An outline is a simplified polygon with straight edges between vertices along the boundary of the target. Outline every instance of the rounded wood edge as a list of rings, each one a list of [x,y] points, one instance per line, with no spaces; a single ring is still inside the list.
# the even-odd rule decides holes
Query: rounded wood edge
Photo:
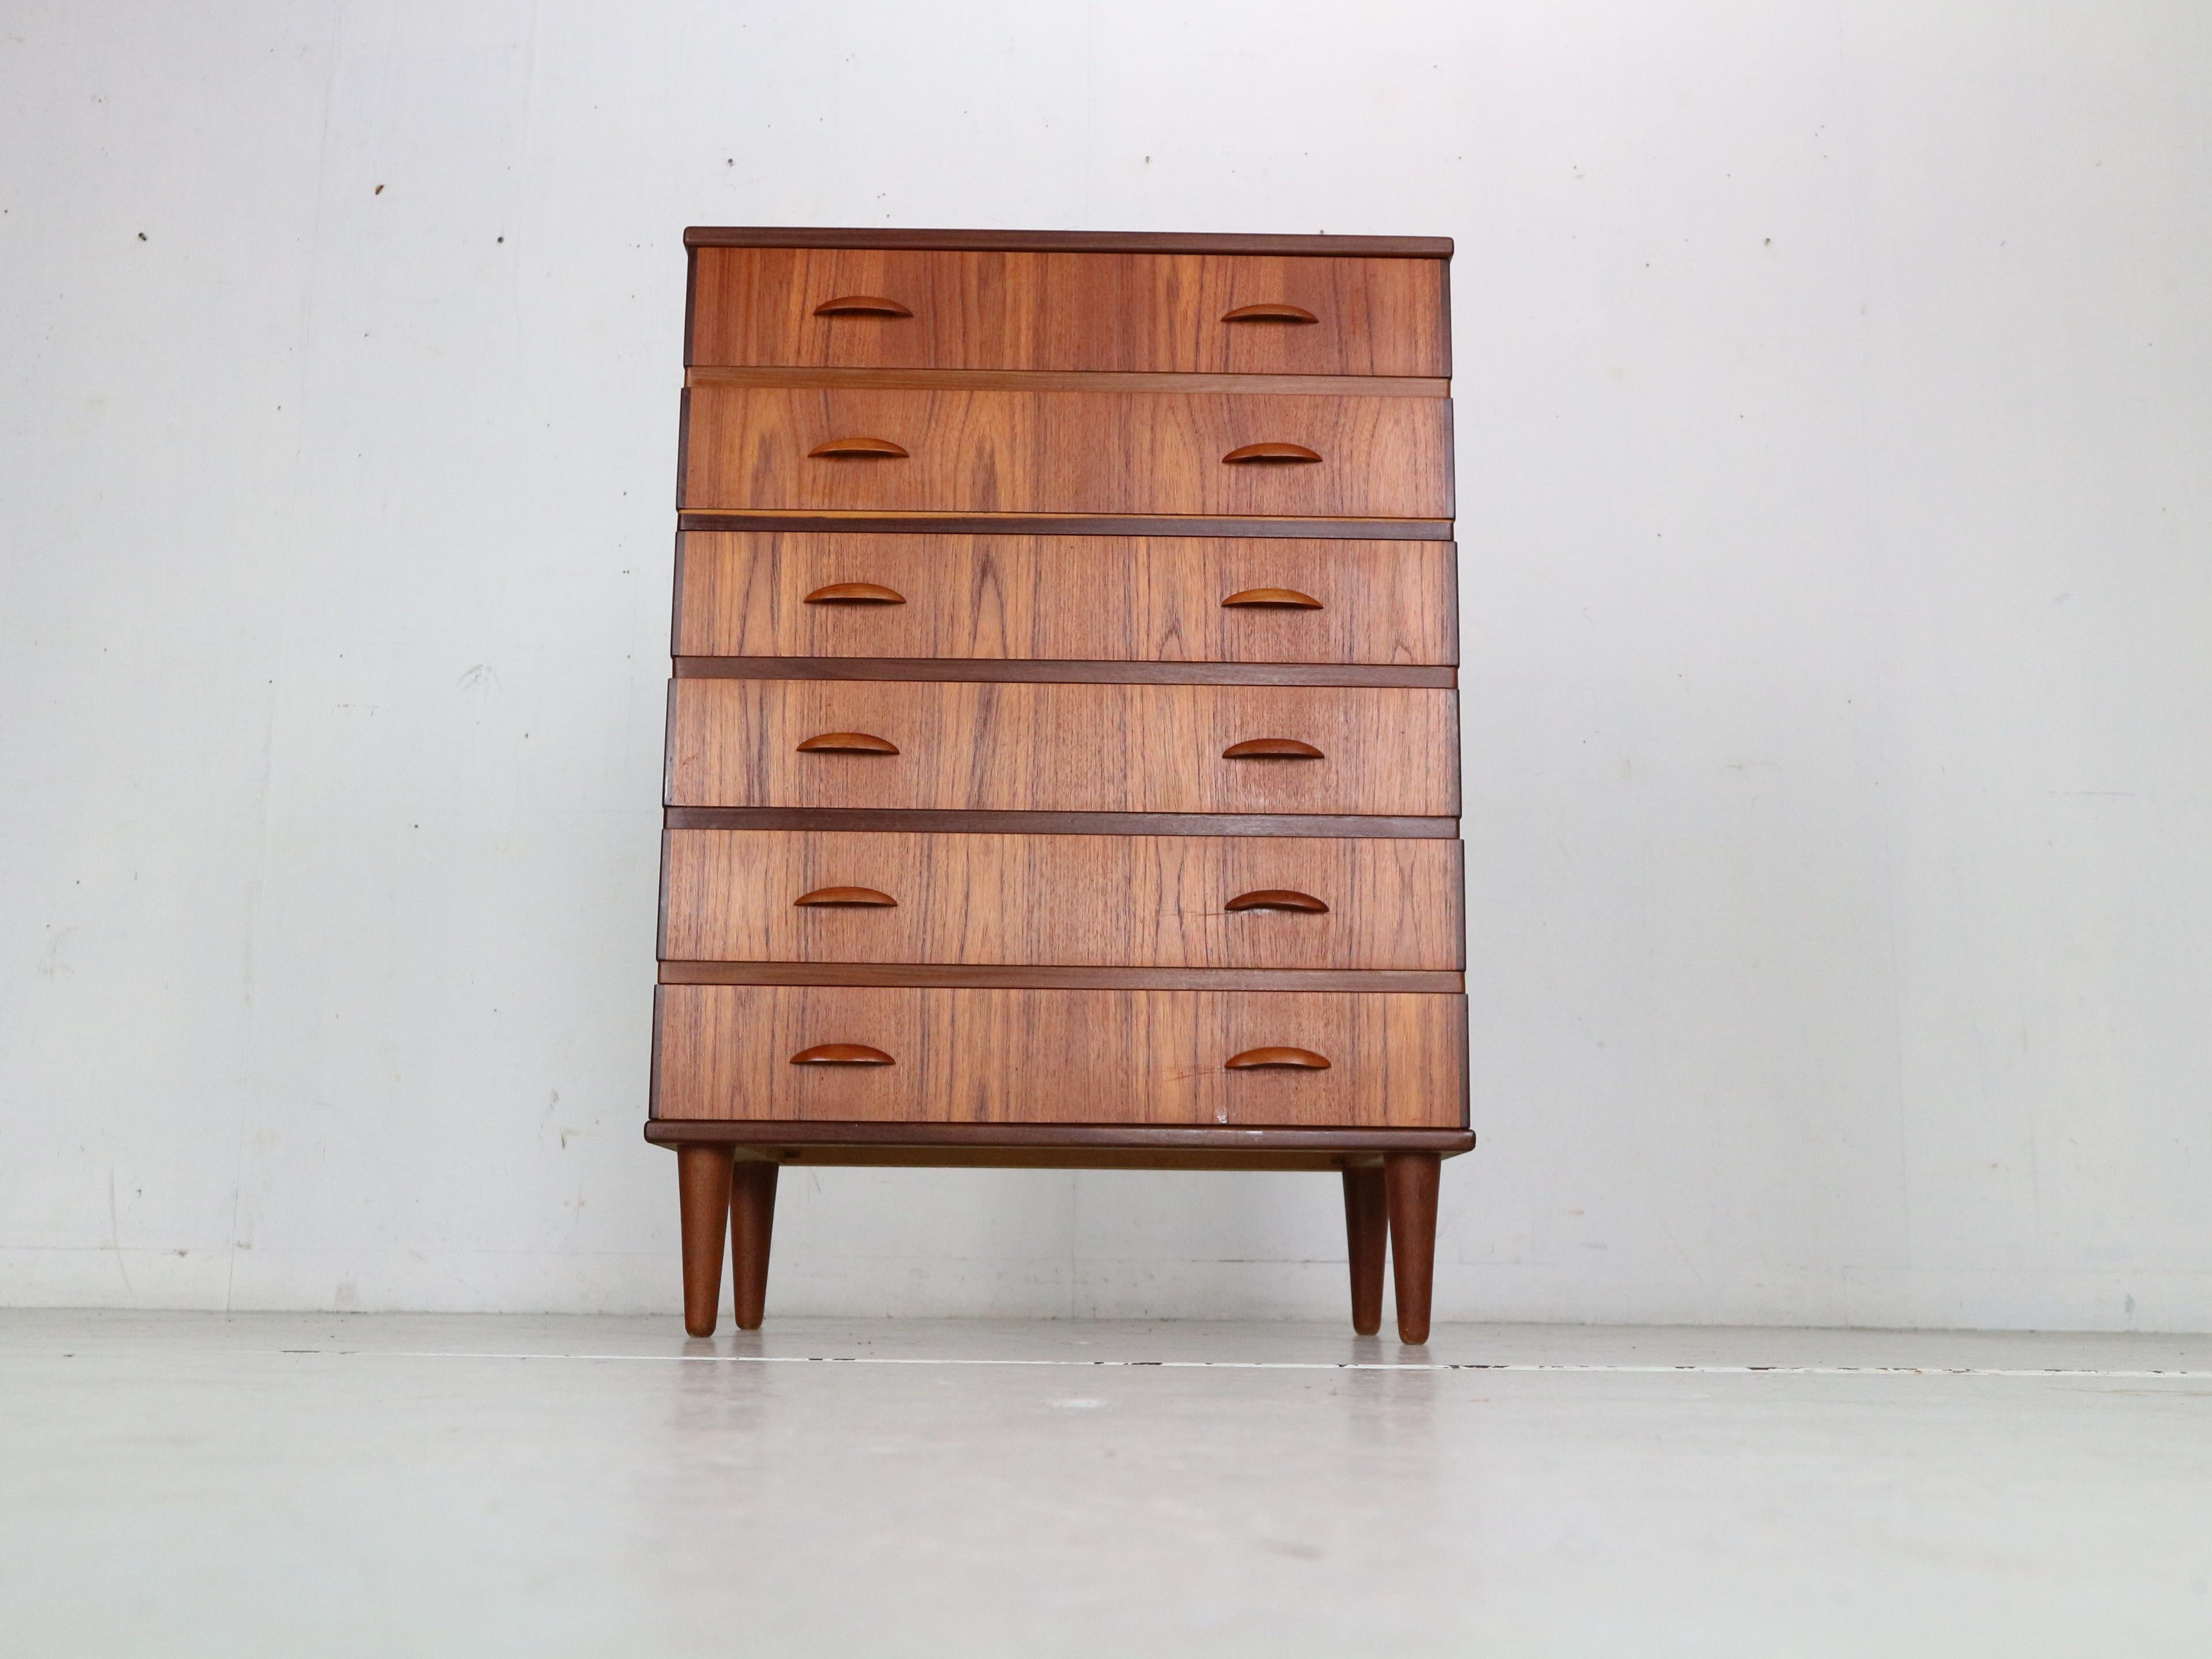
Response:
[[[1303,465],[1321,463],[1324,459],[1319,453],[1306,446],[1287,441],[1270,441],[1239,446],[1221,457],[1225,465]]]
[[[678,656],[672,659],[673,678],[697,679],[913,681],[917,683],[1247,685],[1284,685],[1345,689],[1456,690],[1458,669],[1449,665],[1394,665],[1364,664],[1227,663],[1024,659],[945,659]]]
[[[902,605],[908,601],[895,590],[879,584],[856,581],[829,584],[813,590],[805,596],[802,602],[808,605]]]
[[[1326,758],[1323,752],[1315,746],[1297,739],[1284,738],[1263,738],[1246,740],[1232,744],[1223,751],[1222,758],[1231,760],[1279,759],[1283,760],[1312,760]]]
[[[864,1043],[828,1042],[810,1046],[792,1055],[788,1063],[794,1065],[832,1065],[890,1066],[895,1064],[893,1058],[884,1051]]]
[[[1303,610],[1322,610],[1324,606],[1322,601],[1297,590],[1272,586],[1243,590],[1226,597],[1221,601],[1223,608],[1243,608]]]
[[[823,887],[809,891],[793,901],[793,908],[897,908],[897,900],[882,890],[861,886],[844,885]]]
[[[799,986],[854,988],[1058,990],[1158,990],[1344,993],[1363,995],[1465,995],[1464,974],[1459,970],[1411,969],[1153,968],[1038,964],[927,964],[764,962],[704,962],[669,960],[659,963],[658,982],[662,985]]]
[[[1257,1048],[1239,1053],[1224,1062],[1224,1069],[1237,1071],[1262,1069],[1330,1070],[1333,1065],[1327,1057],[1315,1051],[1296,1047],[1277,1045]]]
[[[678,529],[684,532],[757,531],[976,534],[1048,534],[1123,538],[1141,537],[1220,538],[1452,542],[1455,521],[1448,518],[1394,520],[1142,515],[921,514],[853,511],[794,513],[787,509],[710,508],[685,506],[679,510]]]
[[[806,453],[812,459],[908,459],[909,452],[892,441],[866,435],[854,435],[831,439],[817,445]]]
[[[811,314],[817,317],[831,317],[848,315],[866,315],[892,319],[910,319],[915,313],[902,303],[885,297],[872,295],[854,295],[837,296],[823,301],[813,307]]]
[[[902,751],[887,739],[872,734],[848,732],[835,732],[815,735],[801,741],[796,747],[798,752],[813,753],[896,756]]]
[[[1450,395],[1449,379],[1431,374],[1346,374],[1152,370],[948,368],[917,368],[694,363],[687,366],[684,386],[690,390],[729,387],[878,390],[1133,392],[1213,392],[1319,397],[1407,398],[1447,400]]]
[[[1329,913],[1329,906],[1318,897],[1297,890],[1281,889],[1262,889],[1243,893],[1229,900],[1224,906],[1225,912],[1235,913],[1265,910],[1318,915]]]
[[[1236,307],[1224,313],[1219,320],[1224,324],[1274,322],[1295,325],[1312,325],[1320,322],[1316,314],[1304,307],[1285,302],[1258,302]]]
[[[1454,817],[1229,814],[1145,814],[918,809],[723,807],[672,805],[664,806],[664,825],[669,829],[872,830],[896,833],[1250,836],[1364,839],[1458,839],[1460,819]]]
[[[1257,234],[1196,233],[693,226],[685,228],[682,241],[687,249],[720,247],[869,248],[909,251],[988,252],[1112,252],[1273,254],[1449,259],[1454,253],[1454,239],[1316,234]]]
[[[670,1146],[706,1143],[804,1147],[890,1146],[988,1148],[1266,1151],[1374,1154],[1413,1152],[1451,1158],[1470,1151],[1477,1145],[1475,1133],[1467,1129],[1403,1127],[1346,1128],[1130,1125],[972,1124],[651,1118],[643,1126],[644,1138],[651,1144]]]

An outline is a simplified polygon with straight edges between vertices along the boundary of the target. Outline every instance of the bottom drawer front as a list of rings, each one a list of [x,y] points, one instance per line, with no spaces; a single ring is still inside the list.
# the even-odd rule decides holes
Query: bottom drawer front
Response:
[[[1465,998],[1443,994],[921,989],[790,987],[666,986],[659,990],[654,1115],[668,1119],[1429,1127],[1461,1127],[1465,1121]]]

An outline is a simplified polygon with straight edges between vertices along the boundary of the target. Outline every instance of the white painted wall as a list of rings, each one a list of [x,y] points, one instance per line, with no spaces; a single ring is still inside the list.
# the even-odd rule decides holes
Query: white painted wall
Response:
[[[1455,237],[1478,1153],[1448,1170],[1438,1292],[1444,1316],[2212,1328],[2212,11],[2174,4],[7,4],[0,46],[0,1300],[155,1306],[665,1310],[677,1302],[672,1160],[638,1139],[647,1072],[684,224],[690,222],[1447,234]],[[786,1182],[773,1298],[783,1310],[1340,1315],[1338,1198],[1324,1177],[828,1171]]]

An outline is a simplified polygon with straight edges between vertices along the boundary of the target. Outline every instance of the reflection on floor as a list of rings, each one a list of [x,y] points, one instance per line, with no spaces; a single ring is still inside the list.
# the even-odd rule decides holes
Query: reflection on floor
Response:
[[[774,1320],[760,1333],[688,1342],[672,1318],[142,1315],[0,1312],[0,1652],[43,1656],[660,1655],[2212,1655],[2212,1338],[1515,1327],[1444,1327],[1424,1350],[1316,1326]]]

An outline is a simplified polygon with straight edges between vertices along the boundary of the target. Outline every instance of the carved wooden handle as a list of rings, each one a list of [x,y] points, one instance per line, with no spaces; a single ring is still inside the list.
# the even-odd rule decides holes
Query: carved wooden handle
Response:
[[[851,436],[826,441],[808,452],[810,458],[831,459],[904,459],[909,454],[906,449],[889,440],[864,436]]]
[[[1223,456],[1224,463],[1238,465],[1267,464],[1284,465],[1320,463],[1323,458],[1316,452],[1302,445],[1284,441],[1266,441],[1241,446]]]
[[[1326,915],[1330,908],[1318,897],[1294,890],[1258,890],[1237,896],[1228,902],[1224,908],[1230,912],[1260,910],[1275,910]]]
[[[1237,743],[1224,750],[1222,758],[1231,760],[1260,759],[1318,759],[1325,757],[1320,750],[1299,740],[1284,738],[1262,738]]]
[[[893,318],[910,318],[913,314],[908,307],[894,300],[872,295],[848,295],[830,299],[817,306],[812,313],[817,316],[870,315]]]
[[[905,597],[890,587],[867,582],[847,582],[827,585],[807,594],[803,602],[811,605],[894,605],[906,603]]]
[[[840,732],[816,735],[803,741],[797,746],[799,752],[896,755],[901,752],[895,744],[882,738],[865,733]]]
[[[1223,608],[1324,609],[1321,601],[1304,592],[1283,587],[1261,587],[1239,592],[1226,597],[1222,602]]]
[[[1302,307],[1283,302],[1261,302],[1236,307],[1224,314],[1221,319],[1224,323],[1237,323],[1273,321],[1297,324],[1316,324],[1319,320],[1316,314]]]
[[[878,890],[856,886],[832,886],[812,890],[793,901],[796,907],[838,907],[896,908],[897,901]]]
[[[885,1051],[867,1045],[849,1043],[824,1043],[806,1048],[792,1056],[789,1063],[795,1065],[830,1065],[887,1066],[896,1063]]]
[[[1325,1057],[1313,1051],[1293,1047],[1270,1046],[1247,1050],[1234,1056],[1225,1062],[1225,1068],[1236,1070],[1273,1068],[1320,1070],[1331,1068],[1331,1062]]]

